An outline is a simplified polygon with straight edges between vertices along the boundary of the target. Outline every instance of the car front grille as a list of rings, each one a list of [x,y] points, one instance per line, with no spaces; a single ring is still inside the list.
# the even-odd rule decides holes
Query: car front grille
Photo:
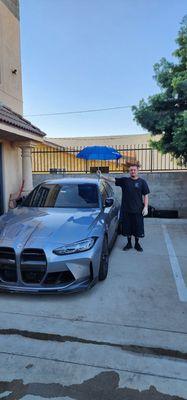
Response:
[[[20,264],[20,268],[22,279],[24,283],[39,284],[40,284],[46,273],[47,267],[47,262],[45,254],[43,250],[39,249],[26,249],[22,252],[21,257]]]
[[[0,250],[0,281],[6,282],[13,283],[17,282],[17,273],[16,260],[15,253],[14,249],[7,247],[1,247]]]
[[[75,278],[71,271],[67,270],[56,272],[47,272],[47,261],[45,253],[42,249],[26,249],[21,253],[19,266],[17,265],[15,252],[13,248],[5,247],[0,247],[0,282],[10,284],[19,283],[17,269],[20,268],[19,276],[21,276],[22,282],[26,284],[40,284],[44,287],[49,287],[53,285],[67,285],[74,282]]]

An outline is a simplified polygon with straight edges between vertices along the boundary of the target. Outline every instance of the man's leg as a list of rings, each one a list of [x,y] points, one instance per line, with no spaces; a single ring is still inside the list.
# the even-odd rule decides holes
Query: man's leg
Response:
[[[132,232],[132,223],[131,219],[132,219],[130,214],[128,213],[124,213],[123,228],[123,233],[127,238],[127,243],[124,247],[123,249],[124,251],[128,250],[132,248],[131,238]]]
[[[127,236],[128,243],[127,241],[127,243],[123,249],[125,251],[126,251],[132,248],[131,236]]]
[[[143,249],[139,243],[139,238],[137,237],[135,237],[135,246],[134,247],[137,251],[142,252],[143,250]]]
[[[138,239],[144,237],[144,220],[142,214],[134,214],[134,228],[135,244],[134,248],[138,251],[141,252],[143,251],[143,249],[140,244]]]

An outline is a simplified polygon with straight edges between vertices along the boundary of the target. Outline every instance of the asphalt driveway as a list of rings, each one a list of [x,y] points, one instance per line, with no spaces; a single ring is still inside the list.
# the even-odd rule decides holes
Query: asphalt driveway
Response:
[[[99,400],[172,400],[187,399],[187,220],[158,220],[146,219],[146,237],[144,241],[144,252],[139,254],[134,249],[126,253],[123,252],[124,238],[119,236],[110,257],[110,266],[108,279],[94,287],[91,291],[81,294],[62,296],[33,296],[0,294],[0,399],[30,400],[48,398],[54,399]]]

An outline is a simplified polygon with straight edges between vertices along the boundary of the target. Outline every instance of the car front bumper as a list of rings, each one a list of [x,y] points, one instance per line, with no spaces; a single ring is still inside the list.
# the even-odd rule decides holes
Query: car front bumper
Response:
[[[102,247],[102,238],[98,238],[92,249],[84,252],[62,256],[54,255],[53,250],[54,246],[48,247],[44,254],[46,258],[46,266],[41,281],[33,283],[31,278],[35,275],[35,268],[38,268],[36,263],[29,262],[26,258],[22,261],[23,257],[22,256],[23,252],[19,255],[15,250],[16,274],[17,278],[16,282],[13,282],[2,280],[2,275],[0,282],[0,291],[6,292],[17,293],[39,294],[44,293],[71,293],[83,291],[89,289],[97,282],[100,262],[100,258]],[[61,281],[53,282],[53,276],[61,277]],[[26,250],[28,255],[29,250],[28,247]],[[0,269],[2,267],[0,259]],[[64,276],[69,277],[64,280]]]
[[[52,286],[49,288],[44,287],[40,286],[34,286],[16,285],[0,284],[0,292],[18,293],[21,294],[57,294],[64,293],[64,294],[80,292],[90,289],[95,284],[97,280],[93,281],[86,279],[87,280],[77,281],[69,285],[57,286]]]

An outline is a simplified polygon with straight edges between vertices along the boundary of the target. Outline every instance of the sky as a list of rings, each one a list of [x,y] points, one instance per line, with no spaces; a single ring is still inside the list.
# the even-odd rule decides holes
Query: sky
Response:
[[[186,12],[186,0],[20,0],[21,14],[21,45],[23,84],[24,112],[28,119],[51,137],[90,136],[130,134],[147,133],[133,121],[133,115],[130,107],[120,110],[114,110],[99,112],[37,117],[29,116],[33,114],[67,112],[71,111],[137,105],[141,97],[145,99],[159,90],[153,78],[153,64],[163,57],[172,60],[172,53],[176,47],[175,39],[182,19]]]

